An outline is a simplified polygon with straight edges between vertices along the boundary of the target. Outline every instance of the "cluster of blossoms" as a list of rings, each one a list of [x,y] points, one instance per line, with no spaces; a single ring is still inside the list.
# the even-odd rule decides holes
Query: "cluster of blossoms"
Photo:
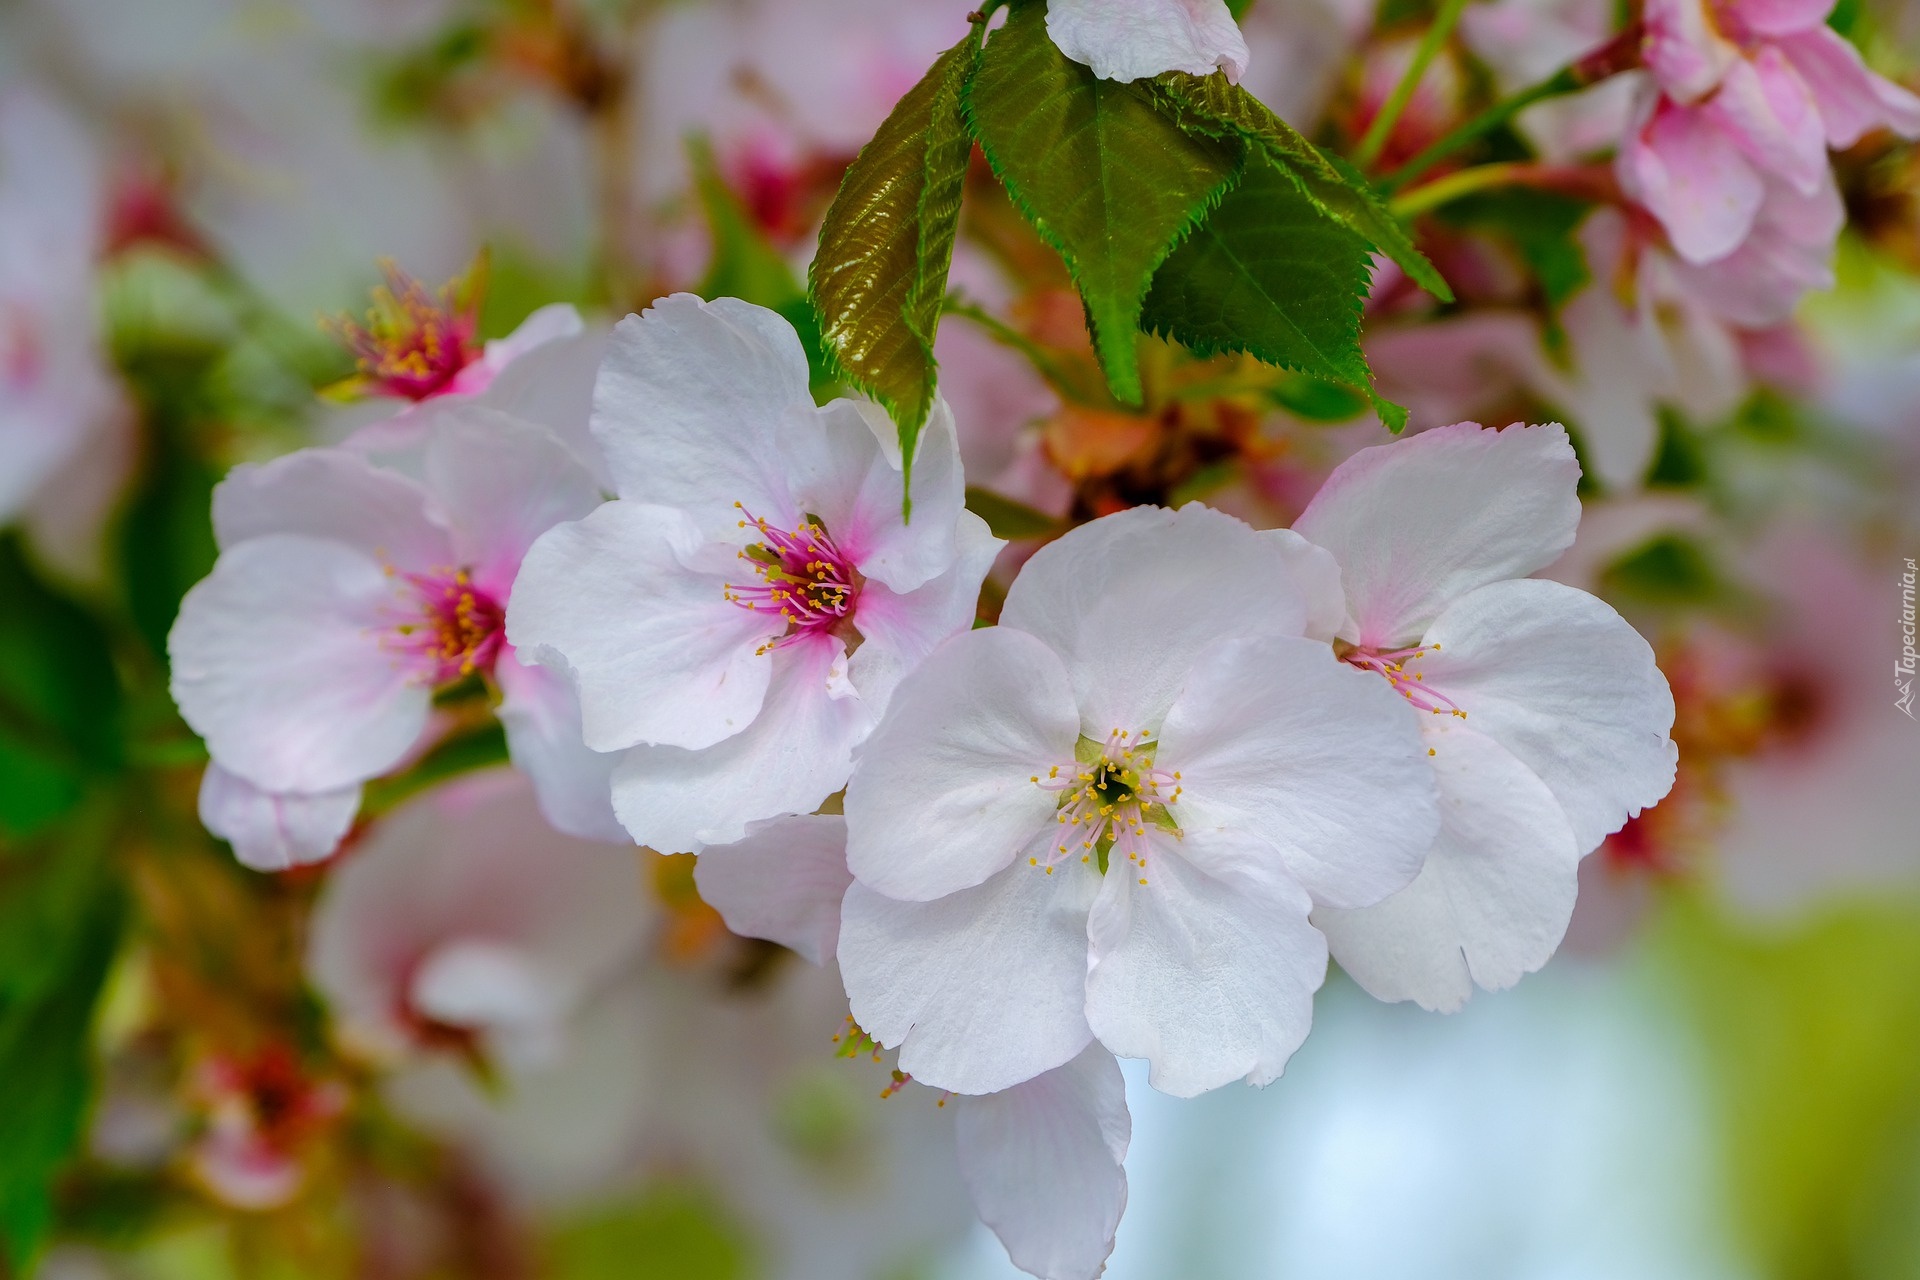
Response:
[[[1638,498],[1674,405],[1709,423],[1732,411],[1807,291],[1829,284],[1845,208],[1831,155],[1876,131],[1920,137],[1920,99],[1870,71],[1818,0],[1649,0],[1622,33],[1610,2],[1540,69],[1495,56],[1515,0],[1470,9],[1462,34],[1501,79],[1572,65],[1623,90],[1532,161],[1421,170],[1388,208],[1394,173],[1459,133],[1460,68],[1396,34],[1367,50],[1329,129],[1359,133],[1400,111],[1343,197],[1421,240],[1459,296],[1430,302],[1345,226],[1315,225],[1352,249],[1356,367],[1411,407],[1410,429],[1388,441],[1386,399],[1241,354],[1143,336],[1139,405],[1110,390],[1070,276],[996,203],[955,247],[946,325],[919,338],[942,388],[916,431],[864,396],[822,399],[836,353],[790,319],[809,303],[790,267],[850,157],[941,48],[1007,31],[996,14],[869,14],[884,33],[811,63],[782,44],[822,15],[760,0],[663,10],[658,71],[718,76],[701,43],[743,28],[738,109],[691,158],[718,244],[699,297],[677,239],[605,291],[616,312],[665,294],[610,327],[558,303],[483,341],[484,257],[438,292],[389,264],[368,315],[326,324],[346,354],[312,382],[342,410],[291,452],[247,451],[212,492],[211,539],[143,653],[206,754],[177,768],[206,828],[298,908],[290,985],[323,997],[332,1038],[237,1034],[191,1043],[185,1173],[228,1207],[276,1210],[311,1188],[367,1092],[535,1206],[593,1192],[648,1161],[760,1192],[794,1277],[857,1275],[940,1215],[968,1206],[1042,1280],[1093,1280],[1105,1268],[1128,1197],[1126,1058],[1169,1096],[1276,1082],[1309,1033],[1330,960],[1371,996],[1446,1014],[1541,969],[1563,944],[1596,849],[1653,867],[1733,787],[1806,855],[1791,778],[1757,783],[1706,769],[1791,736],[1783,658],[1832,665],[1823,633],[1764,648],[1699,627],[1656,648],[1603,598],[1605,570],[1675,514]],[[74,125],[35,97],[0,98],[0,519],[22,521],[50,564],[76,463],[128,412],[102,353],[93,288],[112,203]],[[1282,0],[1261,0],[1242,29],[1225,0],[1045,0],[1044,41],[1106,83],[1253,85],[1275,49]],[[1536,274],[1514,282],[1460,223],[1410,222],[1509,180],[1586,201]],[[830,1044],[885,1073],[888,1118],[834,1146],[791,1114]],[[685,86],[596,80],[585,29],[499,46],[547,51],[593,110]],[[1879,740],[1834,768],[1888,768]],[[1247,139],[1235,173],[1279,173]],[[1189,146],[1226,144],[1183,116]],[[1856,598],[1846,628],[1878,626]]]
[[[1292,529],[1260,531],[1204,505],[1135,508],[1090,522],[1037,551],[1013,579],[995,626],[975,626],[980,587],[1003,544],[968,510],[951,415],[938,409],[908,470],[874,407],[844,398],[818,407],[792,326],[763,307],[675,295],[614,328],[592,392],[591,434],[613,495],[555,434],[475,397],[422,404],[419,450],[382,463],[351,447],[307,450],[229,477],[215,503],[221,562],[186,601],[172,638],[176,697],[213,752],[201,809],[255,866],[325,855],[353,821],[361,785],[419,751],[473,681],[498,696],[511,750],[555,826],[593,839],[617,830],[658,853],[699,852],[698,886],[737,933],[772,939],[840,970],[855,1021],[912,1079],[957,1096],[962,1158],[982,1213],[1021,1263],[1048,1277],[1098,1273],[1123,1199],[1124,1111],[1113,1056],[1146,1058],[1156,1087],[1187,1097],[1233,1081],[1272,1082],[1305,1036],[1330,952],[1375,995],[1448,1010],[1541,966],[1566,930],[1579,858],[1672,785],[1672,701],[1647,644],[1610,608],[1576,588],[1526,578],[1573,542],[1579,469],[1562,428],[1461,424],[1362,451],[1337,469]],[[467,1028],[509,1061],[539,1057],[581,988],[526,948],[557,926],[580,964],[620,952],[591,946],[582,921],[517,898],[533,922],[513,946],[449,937],[398,968],[323,932],[322,974],[370,963],[406,977],[408,996],[368,1001],[367,1019],[415,1008],[415,1027]],[[420,910],[405,896],[367,900],[368,911]]]
[[[1762,327],[1785,320],[1804,291],[1832,284],[1831,259],[1845,215],[1828,158],[1828,148],[1847,149],[1875,128],[1889,128],[1906,137],[1920,136],[1920,97],[1867,70],[1857,49],[1827,25],[1832,0],[1652,0],[1645,8],[1644,59],[1650,74],[1617,165],[1622,186],[1660,222],[1683,264],[1685,285],[1733,323]]]

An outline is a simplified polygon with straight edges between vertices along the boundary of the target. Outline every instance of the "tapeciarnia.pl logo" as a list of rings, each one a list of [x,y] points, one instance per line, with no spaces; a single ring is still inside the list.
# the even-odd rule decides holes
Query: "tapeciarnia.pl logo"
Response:
[[[1910,718],[1916,718],[1914,683],[1916,664],[1920,659],[1920,653],[1916,653],[1916,560],[1907,557],[1901,580],[1901,598],[1902,604],[1900,616],[1903,647],[1895,668],[1895,683],[1898,694],[1895,705]]]

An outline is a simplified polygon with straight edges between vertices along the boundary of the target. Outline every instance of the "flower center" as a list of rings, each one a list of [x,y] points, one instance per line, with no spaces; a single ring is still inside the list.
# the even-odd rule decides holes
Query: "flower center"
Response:
[[[816,632],[832,631],[846,639],[851,653],[859,637],[845,635],[840,624],[849,623],[864,580],[818,519],[810,516],[794,531],[781,530],[737,504],[746,516],[738,527],[757,529],[763,539],[742,549],[738,557],[749,565],[759,581],[745,584],[725,584],[726,599],[746,610],[776,614],[787,623],[785,631],[756,650],[762,654]]]
[[[1423,672],[1410,668],[1430,652],[1440,651],[1440,644],[1385,650],[1363,647],[1346,648],[1340,655],[1348,664],[1382,675],[1415,709],[1436,714],[1448,714],[1464,720],[1468,714],[1444,694],[1426,685]]]
[[[437,294],[390,262],[381,264],[387,283],[373,291],[373,304],[361,324],[342,316],[331,325],[356,359],[362,383],[384,393],[418,401],[442,391],[468,365],[479,357],[477,276],[453,281]]]
[[[492,668],[504,638],[504,610],[498,601],[472,583],[469,572],[463,569],[401,575],[416,590],[417,611],[393,627],[394,646],[420,663],[436,687]]]
[[[1060,863],[1076,855],[1082,863],[1095,862],[1103,875],[1116,848],[1137,868],[1143,886],[1149,848],[1148,828],[1158,828],[1178,836],[1179,828],[1170,809],[1181,795],[1180,772],[1160,769],[1153,763],[1157,746],[1144,730],[1128,733],[1116,727],[1103,743],[1082,737],[1073,761],[1050,766],[1045,775],[1033,775],[1030,780],[1045,791],[1058,793],[1057,829],[1045,854],[1033,854],[1028,861],[1048,874]]]

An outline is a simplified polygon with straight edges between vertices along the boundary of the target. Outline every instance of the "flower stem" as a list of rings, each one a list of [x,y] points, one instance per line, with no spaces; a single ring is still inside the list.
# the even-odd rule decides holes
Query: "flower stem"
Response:
[[[1636,22],[1594,51],[1573,62],[1551,76],[1491,106],[1436,141],[1379,184],[1384,192],[1392,194],[1444,159],[1507,123],[1522,111],[1540,101],[1572,93],[1641,64],[1642,27]]]
[[[1427,69],[1455,28],[1467,0],[1443,0],[1441,8],[1416,50],[1412,60],[1398,82],[1373,119],[1351,158],[1359,168],[1368,169],[1378,158],[1393,128],[1409,103]]]
[[[1523,181],[1536,166],[1526,162],[1504,162],[1478,166],[1452,173],[1392,199],[1388,207],[1401,219],[1410,219],[1431,211],[1461,197],[1489,188]]]

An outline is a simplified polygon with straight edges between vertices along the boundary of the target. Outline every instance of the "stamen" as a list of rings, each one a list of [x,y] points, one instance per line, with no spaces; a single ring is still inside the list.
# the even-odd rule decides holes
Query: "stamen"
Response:
[[[474,584],[467,570],[442,569],[427,573],[397,573],[389,567],[389,575],[404,579],[415,591],[417,604],[392,625],[383,642],[420,664],[428,682],[437,687],[480,672],[491,672],[504,639],[504,608],[489,594]]]
[[[1346,652],[1342,659],[1351,665],[1380,674],[1416,709],[1438,715],[1447,713],[1464,721],[1468,714],[1446,695],[1425,685],[1423,672],[1407,670],[1408,664],[1419,661],[1430,651],[1437,652],[1441,646],[1436,644],[1386,651],[1356,647]]]
[[[1051,874],[1057,864],[1077,854],[1081,863],[1090,863],[1097,853],[1103,871],[1114,849],[1144,872],[1150,847],[1149,827],[1178,831],[1169,809],[1181,795],[1177,774],[1154,767],[1155,744],[1144,731],[1130,733],[1116,727],[1089,764],[1068,763],[1069,775],[1061,777],[1062,766],[1051,766],[1044,778],[1035,774],[1029,779],[1042,790],[1059,794],[1057,821],[1080,839],[1060,838],[1043,854],[1030,855],[1029,864]]]
[[[419,402],[445,389],[464,368],[480,357],[482,348],[477,339],[479,304],[484,289],[485,261],[480,258],[470,270],[435,293],[387,259],[379,264],[386,283],[375,289],[363,324],[343,315],[326,322],[356,358],[360,386]]]
[[[756,652],[764,654],[804,635],[834,627],[852,612],[863,579],[821,524],[809,519],[793,531],[781,530],[737,504],[744,516],[738,527],[757,529],[763,540],[740,550],[739,558],[751,565],[760,582],[749,584],[725,584],[725,599],[747,610],[776,612],[788,625],[784,633],[762,645]]]

